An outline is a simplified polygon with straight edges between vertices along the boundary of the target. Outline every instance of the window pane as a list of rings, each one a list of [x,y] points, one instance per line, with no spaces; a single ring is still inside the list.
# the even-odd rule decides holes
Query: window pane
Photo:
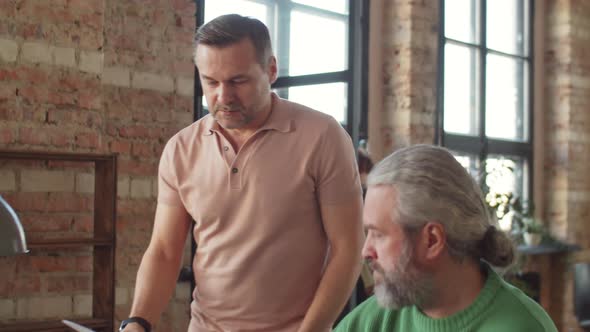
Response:
[[[514,203],[514,199],[518,198],[521,203],[525,203],[528,200],[525,183],[527,169],[523,159],[516,157],[509,158],[497,155],[490,155],[485,164],[486,174],[486,185],[488,188],[488,192],[486,196],[486,200],[490,206],[497,206],[497,215],[502,229],[507,230],[511,228],[512,216],[509,206],[511,202]]]
[[[291,12],[290,33],[289,64],[288,75],[292,76],[337,71],[347,70],[348,54],[347,42],[348,38],[347,19],[339,20],[310,14],[295,10]],[[279,62],[279,69],[282,67]]]
[[[525,126],[527,120],[526,116],[527,102],[524,89],[525,67],[522,60],[496,55],[490,54],[487,56],[486,81],[486,136],[491,137],[512,140],[524,140],[529,138]]]
[[[479,43],[479,19],[479,10],[478,6],[479,0],[446,0],[444,3],[445,16],[444,21],[445,36],[457,40],[470,43]]]
[[[212,1],[207,1],[204,7],[205,11],[205,23],[219,16],[226,14],[234,13],[255,18],[268,25],[267,19],[268,9],[266,5],[246,0],[216,0]]]
[[[475,180],[475,181],[479,182],[480,178],[480,174],[478,157],[474,155],[464,153],[455,151],[451,151],[451,152],[455,158],[468,172]]]
[[[528,1],[524,0],[496,0],[487,2],[487,45],[489,48],[508,53],[523,55],[527,53],[528,37],[528,24],[529,20],[528,15]]]
[[[468,135],[477,135],[478,131],[478,125],[477,70],[477,58],[478,53],[476,49],[447,43],[445,47],[444,82],[444,131]]]
[[[348,14],[348,0],[324,0],[320,1],[316,0],[291,0],[295,3],[303,4],[309,6],[335,12],[343,14]],[[285,0],[280,0],[283,1]]]
[[[334,83],[316,85],[300,86],[287,88],[277,89],[277,93],[281,95],[287,95],[289,100],[299,103],[319,111],[329,114],[342,124],[346,124],[347,104],[347,91],[348,87],[346,83],[342,82]]]

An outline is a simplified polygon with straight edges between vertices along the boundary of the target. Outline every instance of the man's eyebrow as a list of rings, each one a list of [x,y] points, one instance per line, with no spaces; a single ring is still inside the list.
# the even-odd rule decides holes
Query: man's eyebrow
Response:
[[[243,74],[240,74],[233,76],[228,79],[227,81],[230,81],[238,79],[243,79],[247,78],[247,75]],[[203,79],[208,80],[217,81],[217,80],[204,74],[200,74]]]
[[[362,227],[366,230],[377,230],[379,229],[375,226],[371,224],[367,224],[369,225],[365,225]]]

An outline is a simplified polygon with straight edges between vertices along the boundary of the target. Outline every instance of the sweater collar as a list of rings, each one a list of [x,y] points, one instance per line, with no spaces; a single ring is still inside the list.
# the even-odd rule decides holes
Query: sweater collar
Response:
[[[410,307],[405,309],[410,311],[410,314],[419,331],[446,332],[467,330],[467,327],[473,324],[484,316],[483,314],[487,308],[489,308],[496,294],[498,289],[501,285],[501,277],[487,264],[482,262],[482,268],[487,272],[487,277],[484,286],[473,303],[465,309],[449,317],[435,319],[429,317],[424,314],[415,306]]]

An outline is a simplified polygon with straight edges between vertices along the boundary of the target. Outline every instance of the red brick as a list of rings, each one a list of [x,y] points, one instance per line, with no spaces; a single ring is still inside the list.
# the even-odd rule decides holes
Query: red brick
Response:
[[[0,81],[14,81],[18,79],[19,77],[17,70],[10,68],[0,68]]]
[[[82,216],[77,216],[75,217],[73,222],[72,229],[74,232],[81,232],[90,233],[93,231],[94,223],[94,217],[90,215],[80,215]]]
[[[75,265],[75,258],[68,256],[31,256],[31,267],[34,272],[67,272],[74,271]]]
[[[156,175],[157,173],[158,161],[148,161],[144,160],[140,161],[132,160],[118,160],[118,170],[120,174],[135,175],[143,175],[141,176],[150,175]]]
[[[65,147],[70,145],[72,141],[71,132],[70,132],[62,128],[45,127],[41,128],[19,128],[19,142],[24,144],[37,145],[52,145],[60,147]]]
[[[134,142],[133,145],[131,154],[134,156],[141,157],[155,157],[151,144],[147,143]]]
[[[26,121],[27,122],[37,122],[44,123],[46,120],[46,114],[47,116],[46,108],[45,106],[33,105],[22,105],[21,111],[22,113],[22,120]]]
[[[102,127],[103,123],[103,119],[101,114],[97,112],[87,110],[79,109],[51,109],[47,111],[47,122],[51,124],[65,125],[70,124],[74,124],[81,125],[87,128],[98,128]]]
[[[0,278],[2,278],[2,280],[11,280],[16,275],[17,259],[13,256],[0,256]],[[4,282],[0,282],[0,286],[2,283]]]
[[[39,276],[20,276],[20,275],[12,280],[0,283],[0,297],[10,297],[27,295],[36,294],[41,291],[41,282]]]
[[[49,94],[47,99],[47,103],[62,107],[66,106],[69,107],[75,106],[77,104],[78,94],[75,92],[65,92],[52,90]]]
[[[176,112],[189,113],[193,113],[193,101],[191,97],[175,96],[175,101],[174,108]]]
[[[118,220],[123,218],[123,224],[127,223],[128,225],[134,223],[137,219],[132,220],[128,221],[124,218],[129,216],[146,215],[152,215],[155,210],[155,202],[151,200],[119,200],[117,208]],[[147,220],[151,220],[151,218]]]
[[[46,278],[47,284],[47,291],[49,292],[68,293],[84,291],[90,290],[91,286],[91,276],[60,276],[58,277],[50,277]]]
[[[53,192],[48,194],[46,206],[45,208],[47,212],[87,212],[92,211],[94,203],[93,195],[85,195],[73,193],[61,193]]]
[[[21,219],[23,226],[26,232],[49,232],[70,231],[73,220],[73,216],[64,216],[44,214],[35,214],[31,215],[27,214],[22,214]]]
[[[26,212],[44,212],[45,210],[47,195],[46,193],[27,193],[18,192],[14,193],[6,193],[2,195],[10,205],[15,209],[17,213]]]
[[[196,7],[194,1],[186,0],[171,0],[172,7],[176,12],[181,13],[184,15],[193,14],[195,13]]]
[[[100,93],[100,92],[99,88],[98,91],[94,90],[95,91],[89,90],[91,91],[83,91],[79,93],[78,105],[83,108],[90,109],[100,109],[102,105],[102,97]]]
[[[153,114],[156,112],[150,111],[133,111],[132,114],[131,121],[135,122],[136,123],[149,123],[153,121],[156,114]]]
[[[43,24],[39,23],[20,22],[15,29],[16,36],[21,37],[26,40],[38,40],[47,39],[48,35],[47,29],[45,28]]]
[[[113,136],[118,136],[119,132],[119,128],[115,125],[111,123],[108,123],[106,127],[106,131],[108,135]]]
[[[76,271],[81,272],[92,272],[93,270],[93,257],[91,256],[78,256],[75,258],[76,262]]]
[[[4,0],[0,1],[0,16],[4,19],[10,18],[14,18],[16,15],[16,4],[17,2],[13,0]]]
[[[6,193],[3,196],[18,213],[29,212],[67,212],[74,213],[83,212],[88,212],[92,211],[94,203],[92,195],[86,195],[71,193],[54,192],[50,193],[28,192],[26,193],[20,192],[14,193]]]
[[[85,148],[89,148],[96,149],[100,148],[101,144],[99,143],[101,142],[100,137],[96,132],[77,132],[74,137],[75,141],[75,145],[78,147]]]
[[[40,86],[34,85],[30,85],[23,87],[18,90],[18,95],[23,97],[27,102],[32,103],[43,103],[49,101],[49,89],[47,86],[39,85]]]
[[[68,9],[72,11],[77,13],[90,14],[99,14],[104,12],[105,1],[103,0],[90,1],[84,0],[68,0]]]
[[[73,35],[71,39],[76,40],[80,48],[87,50],[92,50],[96,51],[101,49],[103,46],[103,38],[102,31],[98,31],[94,30],[94,28],[86,26],[81,26],[74,36]],[[79,36],[83,36],[82,38]]]
[[[93,171],[94,169],[94,163],[92,162],[70,161],[49,161],[48,160],[47,165],[49,169],[64,169],[62,168],[84,171]]]
[[[22,81],[38,85],[47,83],[48,79],[48,73],[38,67],[27,67],[24,66],[17,68],[16,73],[19,79]]]
[[[23,117],[22,111],[20,107],[18,107],[14,100],[5,100],[0,102],[0,120],[11,121],[21,121]]]
[[[126,141],[118,140],[114,140],[109,143],[110,151],[116,153],[123,153],[127,154],[130,153],[131,149],[131,143]]]
[[[16,100],[16,93],[17,89],[15,84],[5,83],[3,82],[0,86],[0,101],[9,100]]]
[[[174,61],[172,69],[174,74],[184,76],[189,75],[193,75],[195,69],[194,64],[190,61],[186,61],[182,60],[184,61]]]
[[[146,138],[150,137],[150,129],[143,126],[125,126],[127,127],[123,127],[119,128],[119,134],[121,137],[132,138]]]
[[[162,93],[155,91],[143,90],[139,91],[131,91],[128,96],[131,107],[135,110],[147,110],[159,111],[166,108],[170,108],[174,103],[174,97],[171,95],[163,95]]]

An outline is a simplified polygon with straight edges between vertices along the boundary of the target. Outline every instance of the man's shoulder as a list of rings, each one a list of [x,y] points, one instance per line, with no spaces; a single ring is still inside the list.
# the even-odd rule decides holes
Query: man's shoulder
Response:
[[[279,107],[281,107],[281,110],[289,113],[291,119],[297,124],[308,126],[321,127],[327,127],[331,125],[337,124],[337,121],[330,115],[319,111],[315,109],[299,103],[284,99],[280,99]]]
[[[357,331],[370,332],[389,331],[390,323],[393,322],[397,312],[386,309],[379,306],[374,296],[372,296],[358,306],[352,311],[339,323],[334,332],[353,332]]]
[[[207,134],[209,130],[208,122],[211,121],[211,115],[208,114],[204,117],[188,125],[181,129],[171,136],[166,145],[173,146],[183,145],[190,144],[195,144],[200,141],[199,137]]]
[[[494,310],[497,315],[502,316],[502,319],[497,319],[497,323],[505,322],[509,324],[510,330],[519,331],[523,329],[548,332],[558,332],[552,320],[542,307],[519,289],[503,281],[500,288]]]

